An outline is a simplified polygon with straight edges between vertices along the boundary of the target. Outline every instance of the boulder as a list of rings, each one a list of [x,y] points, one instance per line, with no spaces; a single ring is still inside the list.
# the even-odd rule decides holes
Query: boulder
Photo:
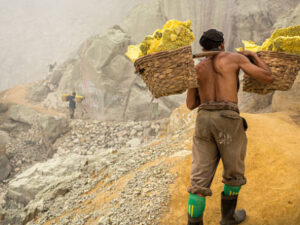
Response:
[[[43,85],[39,84],[34,86],[32,86],[34,87],[30,89],[32,90],[29,90],[28,98],[32,100],[33,101],[40,102],[45,99],[50,91],[49,87],[47,85]]]
[[[27,107],[23,105],[13,105],[15,106],[11,106],[8,113],[9,114],[9,118],[15,121],[28,124],[29,125],[31,125],[38,121],[37,120],[39,116],[37,112],[31,108]]]
[[[1,145],[4,146],[10,142],[10,137],[8,133],[4,131],[1,131],[0,129],[0,147]]]
[[[57,186],[58,184],[66,182],[71,179],[75,179],[81,174],[80,171],[81,166],[85,164],[86,160],[86,157],[74,154],[70,154],[63,157],[59,157],[51,159],[46,162],[36,164],[22,173],[18,175],[12,180],[8,183],[8,197],[26,205],[30,200],[34,199],[37,193],[50,186]]]
[[[7,178],[11,171],[11,169],[12,169],[8,159],[6,155],[5,148],[3,145],[0,145],[0,181],[1,181]]]
[[[183,129],[187,128],[194,129],[195,123],[194,124],[197,113],[197,111],[196,109],[192,111],[187,108],[185,104],[182,105],[174,110],[170,116],[168,125],[167,126],[167,134],[173,134]]]
[[[157,29],[162,27],[168,19],[164,14],[163,9],[163,3],[159,0],[151,0],[153,1],[148,1],[142,4],[137,5],[136,7],[132,9],[120,24],[120,26],[126,33],[130,35],[132,43],[136,44],[142,41],[146,35],[150,35]]]
[[[69,131],[69,124],[67,119],[63,117],[52,116],[44,114],[41,114],[36,111],[35,110],[25,106],[21,105],[15,105],[10,108],[9,113],[9,117],[13,120],[19,122],[25,123],[31,126],[34,125],[40,127],[43,135],[46,138],[51,142],[53,143],[59,136]]]
[[[5,113],[7,111],[9,107],[8,108],[8,104],[2,103],[0,103],[0,113]]]
[[[41,127],[44,134],[49,140],[52,143],[54,143],[56,139],[70,130],[69,124],[67,119],[62,117],[55,117],[43,115],[44,116],[40,116],[39,121],[39,126]]]

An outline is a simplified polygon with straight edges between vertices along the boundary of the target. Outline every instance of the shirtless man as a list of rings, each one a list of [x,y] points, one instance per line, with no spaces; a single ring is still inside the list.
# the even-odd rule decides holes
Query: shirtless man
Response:
[[[239,210],[235,212],[239,190],[246,182],[244,175],[244,160],[246,153],[247,138],[245,132],[242,119],[239,114],[237,93],[238,89],[238,77],[240,69],[257,80],[263,83],[272,83],[274,79],[268,66],[253,52],[245,51],[237,53],[224,52],[224,43],[223,34],[216,30],[212,29],[204,32],[200,40],[200,45],[203,47],[203,51],[221,51],[216,55],[205,59],[196,66],[197,77],[199,88],[188,89],[186,103],[188,108],[192,110],[198,107],[198,111],[192,149],[193,159],[191,167],[191,187],[187,190],[190,194],[188,204],[188,225],[203,225],[203,214],[206,202],[204,197],[212,195],[210,187],[220,159],[222,159],[224,169],[223,174],[224,191],[221,194],[221,209],[222,217],[220,221],[220,225],[238,224],[245,220],[246,214],[245,210]],[[255,64],[250,62],[249,57]]]

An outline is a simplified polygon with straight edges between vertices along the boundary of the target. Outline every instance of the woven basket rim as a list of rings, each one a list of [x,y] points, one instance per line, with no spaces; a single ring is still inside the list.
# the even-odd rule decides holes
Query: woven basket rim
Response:
[[[177,49],[171,50],[167,50],[153,53],[143,56],[139,58],[135,61],[134,66],[138,66],[140,63],[141,62],[149,59],[163,57],[166,55],[175,54],[179,53],[177,52],[191,51],[192,49],[190,45],[182,47],[181,47]]]
[[[262,53],[267,53],[273,55],[278,55],[287,56],[291,56],[296,57],[300,59],[300,55],[298,54],[289,53],[285,52],[279,52],[267,50],[261,50],[263,51],[258,51],[257,54]]]

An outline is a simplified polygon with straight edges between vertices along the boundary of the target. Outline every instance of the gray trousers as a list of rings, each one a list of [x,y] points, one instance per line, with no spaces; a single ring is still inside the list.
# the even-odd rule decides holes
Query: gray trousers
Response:
[[[245,168],[244,163],[246,152],[247,138],[244,130],[242,118],[240,116],[238,112],[231,110],[210,110],[200,109],[198,113],[196,121],[195,133],[193,139],[193,147],[192,152],[193,158],[191,168],[191,187],[188,188],[188,192],[195,194],[200,194],[206,196],[212,195],[210,187],[220,159],[222,159],[223,165],[223,183],[233,186],[237,186],[244,185],[246,182],[244,175]]]
[[[73,119],[74,118],[75,108],[73,108],[69,107],[70,118]]]

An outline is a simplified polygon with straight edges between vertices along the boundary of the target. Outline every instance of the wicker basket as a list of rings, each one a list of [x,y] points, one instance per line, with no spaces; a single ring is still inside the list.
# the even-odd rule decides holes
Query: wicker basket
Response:
[[[84,97],[82,96],[76,95],[75,100],[77,103],[81,103],[84,99]]]
[[[275,76],[275,81],[271,84],[263,84],[246,74],[244,75],[243,86],[243,91],[261,94],[266,94],[271,92],[275,90],[279,90],[284,91],[289,90],[292,86],[297,75],[300,69],[300,56],[298,55],[291,54],[280,52],[265,51],[257,52],[258,56],[268,65],[271,70],[273,75]]]
[[[136,73],[139,73],[146,84],[148,88],[154,97],[157,98],[174,94],[180,94],[184,92],[189,88],[193,88],[197,87],[196,73],[194,68],[194,64],[191,46],[187,46],[175,50],[171,50],[159,52],[141,57],[135,61],[134,65],[136,69]]]
[[[71,95],[66,94],[62,94],[62,101],[68,101],[68,97]]]

